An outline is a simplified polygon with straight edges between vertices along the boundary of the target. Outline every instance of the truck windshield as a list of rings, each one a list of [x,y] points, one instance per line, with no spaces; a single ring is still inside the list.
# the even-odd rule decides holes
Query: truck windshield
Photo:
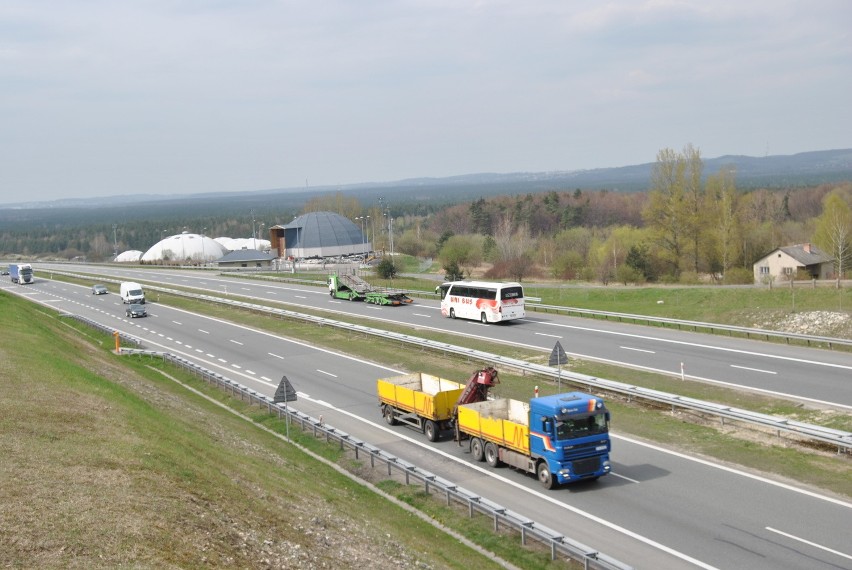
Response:
[[[607,432],[608,428],[605,413],[601,413],[593,415],[579,418],[562,420],[556,422],[556,432],[557,440],[566,440],[583,436]]]

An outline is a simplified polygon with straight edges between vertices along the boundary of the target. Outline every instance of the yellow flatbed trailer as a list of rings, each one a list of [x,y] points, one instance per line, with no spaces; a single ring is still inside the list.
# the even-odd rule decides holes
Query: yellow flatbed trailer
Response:
[[[377,390],[383,416],[389,425],[404,423],[422,430],[430,441],[436,441],[439,437],[440,431],[449,429],[454,409],[459,397],[465,389],[465,385],[425,373],[411,373],[377,381]]]
[[[461,433],[528,455],[530,450],[529,443],[529,404],[518,400],[502,399],[497,399],[458,406],[457,428]]]

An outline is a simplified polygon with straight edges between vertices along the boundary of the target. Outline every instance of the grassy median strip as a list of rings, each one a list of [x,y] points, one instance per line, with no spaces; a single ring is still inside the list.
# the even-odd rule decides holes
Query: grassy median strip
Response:
[[[6,294],[0,294],[0,326],[6,333],[0,349],[0,474],[0,566],[9,567],[244,567],[500,567],[496,563],[340,473],[175,384],[141,362],[129,365],[41,308]]]

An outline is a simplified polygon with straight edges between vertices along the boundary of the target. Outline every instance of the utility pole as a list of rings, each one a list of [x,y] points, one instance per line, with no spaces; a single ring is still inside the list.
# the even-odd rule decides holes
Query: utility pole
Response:
[[[114,255],[113,259],[114,261],[118,254],[117,249],[117,235],[116,233],[117,225],[113,223],[112,227],[114,235]]]

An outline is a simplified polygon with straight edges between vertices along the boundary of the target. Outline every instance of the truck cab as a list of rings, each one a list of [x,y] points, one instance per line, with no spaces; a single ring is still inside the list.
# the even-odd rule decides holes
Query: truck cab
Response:
[[[550,472],[559,484],[586,479],[596,479],[610,472],[609,453],[611,446],[608,430],[610,415],[602,399],[580,392],[562,394],[530,399],[530,452],[547,462]],[[539,479],[544,476],[539,469]]]

